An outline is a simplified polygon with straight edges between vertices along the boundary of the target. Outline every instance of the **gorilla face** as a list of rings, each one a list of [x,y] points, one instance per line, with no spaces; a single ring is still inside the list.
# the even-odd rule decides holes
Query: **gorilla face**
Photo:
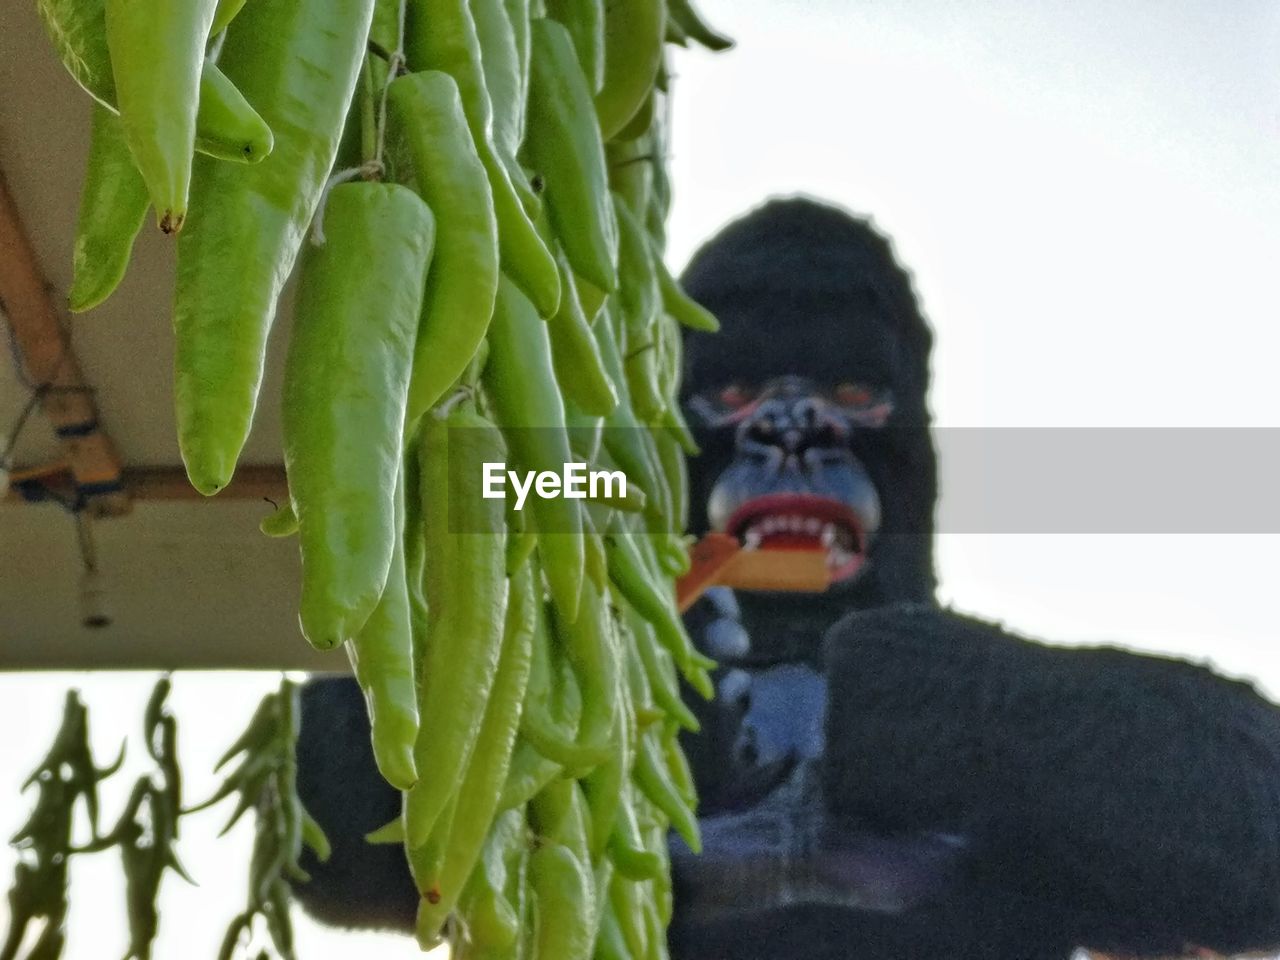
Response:
[[[732,460],[716,475],[705,503],[706,527],[738,537],[748,549],[823,550],[833,583],[849,582],[859,574],[880,525],[881,502],[867,470],[849,445],[854,430],[883,428],[893,407],[889,392],[846,383],[827,389],[804,377],[786,376],[766,382],[756,395],[737,383],[698,393],[687,404],[699,432],[723,431],[732,434]],[[702,470],[715,470],[709,463]]]
[[[833,208],[806,200],[774,201],[727,227],[695,256],[683,279],[689,293],[719,316],[720,334],[687,333],[683,406],[703,453],[690,462],[690,524],[693,532],[721,531],[736,536],[748,547],[825,552],[833,586],[823,596],[761,593],[741,594],[743,622],[753,641],[748,662],[817,661],[817,637],[845,610],[932,596],[934,578],[930,545],[936,473],[926,402],[930,334],[917,306],[909,280],[886,241],[870,225]]]

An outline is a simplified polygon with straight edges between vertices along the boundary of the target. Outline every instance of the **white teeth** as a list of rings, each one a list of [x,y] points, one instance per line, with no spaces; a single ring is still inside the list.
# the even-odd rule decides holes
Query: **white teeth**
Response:
[[[805,533],[812,536],[818,536],[820,532],[821,526],[820,521],[814,518],[810,518],[805,521],[804,528]]]
[[[836,530],[834,524],[828,523],[821,528],[820,541],[821,545],[825,548],[830,548],[834,545],[836,538]]]
[[[752,528],[747,531],[745,536],[744,543],[745,549],[753,550],[758,549],[761,545],[762,539],[762,535],[758,529]]]
[[[834,547],[829,551],[828,558],[828,566],[835,568],[839,568],[844,566],[852,560],[852,555],[847,551],[840,547]]]

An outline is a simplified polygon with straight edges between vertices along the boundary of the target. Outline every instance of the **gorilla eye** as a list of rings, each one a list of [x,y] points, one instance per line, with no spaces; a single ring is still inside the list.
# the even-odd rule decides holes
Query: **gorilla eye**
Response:
[[[752,399],[751,392],[743,385],[735,383],[723,388],[719,394],[719,400],[725,407],[736,409],[745,405]]]
[[[835,388],[834,397],[837,403],[842,406],[855,407],[864,406],[871,402],[872,398],[871,392],[865,387],[850,383],[843,383]]]

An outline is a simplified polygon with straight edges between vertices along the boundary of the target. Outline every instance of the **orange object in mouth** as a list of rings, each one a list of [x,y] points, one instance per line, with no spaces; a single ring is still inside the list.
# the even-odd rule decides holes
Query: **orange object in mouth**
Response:
[[[677,605],[680,612],[685,612],[711,586],[723,586],[746,590],[822,593],[831,585],[832,575],[826,550],[819,546],[803,547],[789,543],[775,548],[764,546],[757,549],[744,549],[736,538],[724,533],[708,533],[691,548],[691,566],[689,571],[677,580]]]

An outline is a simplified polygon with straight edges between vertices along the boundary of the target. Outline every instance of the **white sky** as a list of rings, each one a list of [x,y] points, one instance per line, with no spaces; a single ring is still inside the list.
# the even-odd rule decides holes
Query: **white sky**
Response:
[[[1280,61],[1280,6],[1268,0],[1078,0],[1070,4],[1011,0],[703,0],[707,15],[740,41],[728,55],[682,54],[677,64],[671,262],[677,266],[721,223],[775,193],[805,192],[874,216],[911,270],[937,337],[932,405],[940,426],[1280,426],[1273,371],[1280,351],[1280,185],[1280,101],[1274,65]],[[945,600],[1059,642],[1117,641],[1209,659],[1280,694],[1275,536],[943,536],[938,544]],[[80,685],[90,705],[95,744],[104,760],[136,728],[151,676],[0,676],[0,835],[18,828],[28,808],[15,791],[50,739],[66,685]],[[193,890],[172,877],[165,887],[158,958],[212,955],[226,920],[240,907],[249,839],[247,826],[216,843],[217,812],[184,823],[183,857],[202,886]],[[223,674],[178,677],[174,688],[190,795],[200,797],[215,783],[206,768],[238,731],[274,676]],[[75,872],[68,960],[122,955],[125,942],[118,864],[110,856],[85,859]],[[299,956],[306,960],[413,956],[409,942],[327,932],[299,918]],[[106,788],[108,815],[119,809],[130,776]],[[0,885],[7,884],[13,860],[0,848]]]

